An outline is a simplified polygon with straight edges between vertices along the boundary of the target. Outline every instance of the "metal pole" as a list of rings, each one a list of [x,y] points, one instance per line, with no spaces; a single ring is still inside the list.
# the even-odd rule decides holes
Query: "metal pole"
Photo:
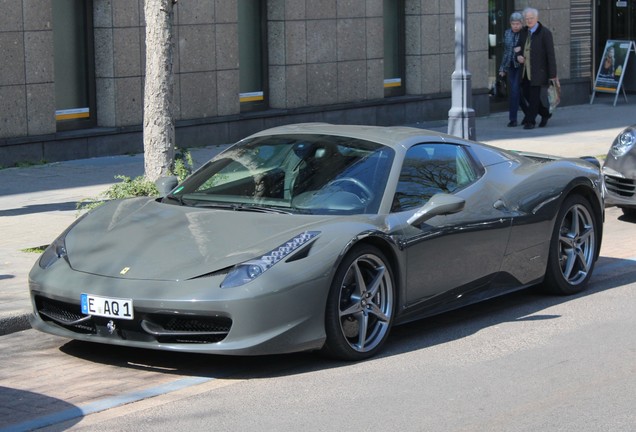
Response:
[[[475,113],[471,106],[472,104],[472,96],[471,75],[467,68],[467,55],[468,49],[467,32],[467,0],[455,0],[455,70],[452,75],[452,106],[449,111],[448,130],[448,134],[471,140],[476,139],[475,122]]]

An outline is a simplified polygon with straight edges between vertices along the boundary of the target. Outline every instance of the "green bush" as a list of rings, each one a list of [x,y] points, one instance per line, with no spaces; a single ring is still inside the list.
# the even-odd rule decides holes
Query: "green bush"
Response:
[[[91,210],[103,204],[108,200],[112,200],[146,196],[151,197],[158,196],[158,190],[155,184],[143,176],[132,178],[122,175],[117,175],[113,178],[121,180],[121,183],[115,183],[97,197],[84,199],[78,202],[76,207],[79,212]],[[176,149],[175,156],[175,165],[171,174],[178,177],[179,182],[183,181],[187,176],[191,174],[193,166],[193,160],[190,152],[186,149]]]
[[[114,184],[102,194],[104,197],[111,200],[147,196],[158,196],[158,191],[156,185],[152,182],[148,180],[143,176],[139,176],[133,179],[129,177],[121,175],[118,175],[113,178],[122,180],[120,181],[122,182]]]
[[[123,199],[136,197],[151,196],[158,196],[158,191],[156,185],[152,182],[148,180],[143,176],[139,176],[133,179],[127,176],[121,175],[116,175],[114,179],[120,179],[121,183],[115,183],[97,197],[84,199],[78,202],[76,206],[79,212],[91,210],[103,204],[109,200]]]
[[[173,171],[173,175],[177,176],[180,183],[191,174],[193,169],[193,160],[190,152],[186,149],[176,149],[175,156],[175,165]]]

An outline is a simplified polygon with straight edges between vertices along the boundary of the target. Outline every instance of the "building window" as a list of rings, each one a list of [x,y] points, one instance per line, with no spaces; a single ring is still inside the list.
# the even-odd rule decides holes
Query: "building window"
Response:
[[[238,0],[239,63],[239,70],[241,111],[248,111],[262,109],[266,107],[266,30],[266,4],[265,0]]]
[[[95,126],[96,122],[94,103],[94,64],[93,47],[92,0],[53,0],[53,23],[56,111],[57,130],[63,130],[76,129]]]
[[[405,42],[404,29],[404,0],[383,0],[384,30],[384,81],[385,97],[397,96],[405,94],[404,72],[404,46]]]

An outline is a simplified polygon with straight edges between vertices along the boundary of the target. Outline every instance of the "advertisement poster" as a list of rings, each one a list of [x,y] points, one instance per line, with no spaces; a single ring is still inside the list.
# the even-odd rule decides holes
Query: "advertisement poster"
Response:
[[[599,92],[618,93],[620,86],[627,63],[628,57],[632,47],[633,41],[608,40],[601,60],[596,79],[594,90]]]

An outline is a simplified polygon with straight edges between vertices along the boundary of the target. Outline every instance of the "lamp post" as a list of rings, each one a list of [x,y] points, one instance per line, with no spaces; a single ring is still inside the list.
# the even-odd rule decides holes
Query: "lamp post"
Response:
[[[472,96],[471,75],[467,68],[467,53],[468,49],[467,40],[467,0],[455,0],[455,69],[452,75],[452,106],[449,111],[448,130],[448,134],[471,140],[476,139],[475,122],[475,113],[471,106],[472,104]]]

